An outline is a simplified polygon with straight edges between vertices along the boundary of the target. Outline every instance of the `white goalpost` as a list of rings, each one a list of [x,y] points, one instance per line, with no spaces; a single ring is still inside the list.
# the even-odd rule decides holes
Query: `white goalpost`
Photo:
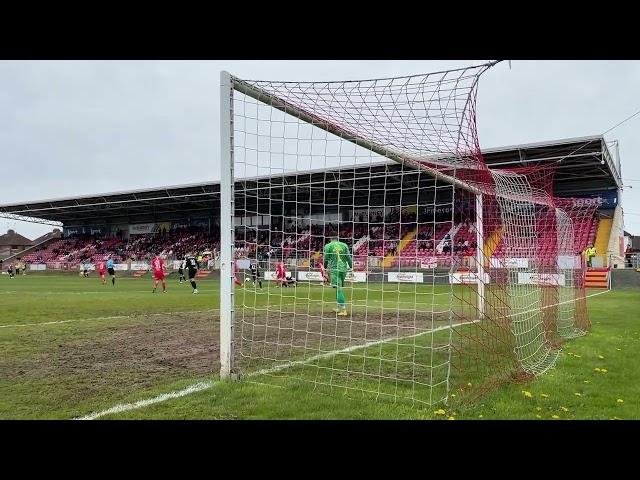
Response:
[[[221,378],[228,378],[233,370],[234,348],[234,299],[233,276],[234,201],[233,144],[233,94],[231,78],[229,72],[221,72],[220,79],[220,143],[221,183],[220,194],[221,208],[220,279],[220,374]]]

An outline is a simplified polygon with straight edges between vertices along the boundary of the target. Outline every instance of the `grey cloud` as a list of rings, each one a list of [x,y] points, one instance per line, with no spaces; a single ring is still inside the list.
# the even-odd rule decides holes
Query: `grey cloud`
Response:
[[[0,65],[0,167],[3,181],[0,197],[2,203],[219,179],[218,134],[219,71],[224,69],[242,78],[304,81],[376,78],[420,73],[482,63],[477,61],[189,61],[2,61]],[[480,81],[477,111],[480,143],[483,148],[602,133],[640,107],[640,62],[618,61],[513,61],[511,71],[505,62],[487,72]],[[624,178],[640,179],[640,167],[633,159],[640,150],[640,138],[634,134],[640,125],[639,116],[607,135],[608,140],[619,139]],[[634,205],[640,204],[640,182],[636,182],[636,190],[625,190],[623,203],[629,213],[625,219],[627,230],[640,234],[640,215],[634,215]],[[19,231],[34,238],[49,227],[13,224]],[[0,220],[0,229],[9,225]]]

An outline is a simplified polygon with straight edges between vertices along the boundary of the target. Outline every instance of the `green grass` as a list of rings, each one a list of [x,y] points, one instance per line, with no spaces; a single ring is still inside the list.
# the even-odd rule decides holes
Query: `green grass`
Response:
[[[119,278],[116,287],[102,286],[96,278],[34,275],[12,279],[0,275],[0,301],[2,308],[0,327],[0,418],[71,418],[183,388],[201,380],[214,380],[214,386],[208,390],[105,418],[331,418],[344,419],[375,418],[538,419],[609,418],[640,419],[638,362],[640,358],[639,296],[635,290],[622,290],[601,295],[588,300],[593,329],[589,335],[565,343],[556,369],[525,384],[505,384],[470,402],[463,389],[453,391],[443,416],[433,413],[440,408],[392,400],[407,397],[428,401],[427,396],[413,393],[414,386],[401,381],[381,382],[362,373],[375,375],[387,363],[398,370],[398,378],[407,378],[415,367],[398,360],[415,358],[415,349],[427,356],[442,354],[430,351],[431,335],[418,337],[412,342],[388,342],[341,355],[332,355],[288,369],[287,374],[305,378],[310,382],[299,382],[279,374],[246,377],[242,382],[217,381],[218,283],[209,279],[198,284],[200,295],[192,295],[190,287],[170,280],[168,294],[151,294],[151,279]],[[432,304],[446,304],[449,300],[449,287],[379,284],[377,292],[358,287],[348,293],[355,311],[383,312],[408,308],[418,292],[418,310],[430,311]],[[296,315],[326,311],[332,307],[333,290],[301,285],[297,291],[271,288],[261,295],[250,289],[236,289],[236,305]],[[492,373],[488,370],[465,373],[463,385]],[[446,342],[449,330],[434,334],[435,343]],[[309,352],[293,350],[292,359],[309,358]],[[463,296],[469,303],[473,297],[466,289]],[[463,312],[462,303],[456,300],[456,312]],[[454,297],[461,298],[463,289],[457,289]],[[56,325],[43,323],[70,320]],[[360,387],[372,393],[359,392]]]

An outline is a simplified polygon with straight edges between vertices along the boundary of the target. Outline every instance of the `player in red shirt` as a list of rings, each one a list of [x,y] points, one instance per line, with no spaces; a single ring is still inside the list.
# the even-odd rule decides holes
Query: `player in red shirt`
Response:
[[[164,270],[165,266],[164,260],[159,256],[161,255],[156,255],[151,262],[151,266],[153,271],[154,278],[154,282],[153,293],[155,293],[158,284],[158,280],[162,282],[163,289],[163,293],[166,293],[166,289],[165,274]]]
[[[276,267],[276,283],[280,285],[283,285],[286,281],[286,274],[285,267],[283,262],[279,262]]]
[[[98,265],[98,269],[99,275],[101,279],[102,284],[106,284],[105,273],[106,275],[106,266],[105,262],[101,261]]]
[[[319,270],[323,278],[323,283],[327,283],[329,280],[325,270],[322,258],[318,261],[321,262],[318,264]]]
[[[238,274],[237,259],[234,259],[234,271],[233,269],[234,277],[234,283],[239,286],[242,286],[243,284],[242,282],[238,280],[237,275]]]

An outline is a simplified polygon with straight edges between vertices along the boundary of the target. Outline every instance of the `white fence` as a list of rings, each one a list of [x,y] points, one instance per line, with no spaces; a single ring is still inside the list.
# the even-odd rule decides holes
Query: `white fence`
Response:
[[[149,264],[147,263],[141,262],[137,262],[135,263],[131,263],[131,270],[133,271],[137,271],[148,270],[149,268]]]
[[[387,276],[389,282],[410,283],[421,283],[424,281],[424,277],[423,273],[419,272],[389,272]]]
[[[565,286],[565,274],[534,273],[518,272],[518,283],[523,284],[546,285],[561,286]]]

